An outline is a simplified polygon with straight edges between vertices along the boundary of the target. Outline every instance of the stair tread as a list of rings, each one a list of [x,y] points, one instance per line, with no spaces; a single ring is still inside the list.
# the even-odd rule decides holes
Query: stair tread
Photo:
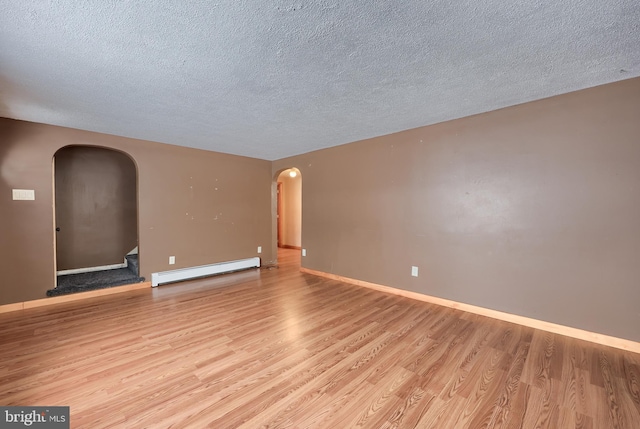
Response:
[[[137,283],[145,281],[145,279],[132,272],[129,268],[122,268],[118,269],[76,274],[58,276],[58,287],[47,291],[47,296],[55,296],[73,293],[100,289],[127,284]]]

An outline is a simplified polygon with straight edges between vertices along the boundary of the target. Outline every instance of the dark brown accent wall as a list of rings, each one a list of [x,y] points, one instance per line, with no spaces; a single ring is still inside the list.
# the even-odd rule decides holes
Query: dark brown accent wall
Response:
[[[301,263],[308,268],[624,338],[640,342],[640,79],[632,79],[466,118],[322,150],[273,162],[273,172],[292,166],[299,168],[304,178],[302,247],[308,251]],[[419,266],[419,277],[411,277],[411,266]]]
[[[54,286],[54,247],[52,159],[57,150],[67,145],[84,145],[104,147],[126,152],[137,165],[138,182],[139,241],[141,275],[149,279],[152,272],[259,256],[266,264],[273,260],[271,252],[271,162],[260,160],[65,128],[0,118],[0,305],[45,297],[45,292]],[[36,201],[11,201],[12,188],[36,190]],[[168,265],[168,256],[176,256],[176,265]],[[264,248],[262,255],[257,255],[257,245]]]
[[[71,146],[60,149],[55,155],[55,223],[59,230],[56,234],[56,253],[57,271],[63,270],[119,264],[123,263],[124,256],[137,246],[137,197],[136,168],[131,159],[121,152],[108,149],[82,146]]]

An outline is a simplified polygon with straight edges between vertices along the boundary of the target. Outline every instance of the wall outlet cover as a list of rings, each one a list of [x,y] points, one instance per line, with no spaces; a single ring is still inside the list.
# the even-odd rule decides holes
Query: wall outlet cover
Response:
[[[414,277],[418,277],[418,267],[416,266],[412,266],[411,269],[411,275]]]
[[[257,248],[257,252],[259,255],[262,251],[262,248],[263,247],[259,246]]]
[[[306,249],[302,249],[302,256],[306,256]]]
[[[169,263],[170,265],[175,264],[175,256],[169,256]]]

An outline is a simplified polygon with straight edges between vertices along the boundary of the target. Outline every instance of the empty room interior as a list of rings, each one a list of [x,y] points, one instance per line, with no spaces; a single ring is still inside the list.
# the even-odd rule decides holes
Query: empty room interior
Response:
[[[0,408],[67,407],[73,428],[640,428],[640,5],[636,0],[548,2],[308,2],[38,1],[5,2],[0,8]],[[0,412],[0,428],[14,416]]]

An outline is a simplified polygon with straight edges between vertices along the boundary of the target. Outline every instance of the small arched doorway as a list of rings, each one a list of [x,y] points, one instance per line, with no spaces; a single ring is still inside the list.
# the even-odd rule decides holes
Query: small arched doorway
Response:
[[[137,168],[132,159],[125,152],[99,147],[74,145],[61,148],[54,154],[54,189],[56,289],[75,275],[90,273],[96,281],[94,289],[101,287],[98,273],[108,271],[105,282],[110,286],[136,282],[139,275],[138,263]],[[89,283],[88,278],[77,277],[79,287]],[[129,273],[115,271],[128,268],[134,276],[122,276]],[[47,295],[62,294],[60,290]]]
[[[276,174],[275,178],[276,186],[276,244],[278,249],[294,249],[300,251],[302,246],[302,176],[300,170],[294,167],[283,170]]]

